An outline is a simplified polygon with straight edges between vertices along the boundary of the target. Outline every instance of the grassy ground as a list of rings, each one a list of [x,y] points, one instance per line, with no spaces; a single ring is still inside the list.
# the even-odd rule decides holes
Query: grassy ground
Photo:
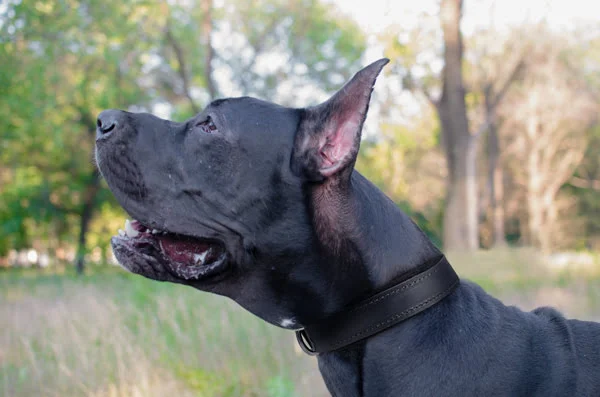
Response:
[[[500,299],[507,305],[515,305],[525,310],[529,310],[541,306],[552,306],[559,309],[568,318],[576,318],[596,321],[600,321],[600,257],[596,256],[593,264],[579,265],[574,263],[563,267],[553,266],[541,255],[529,249],[484,251],[469,255],[449,254],[449,259],[461,277],[466,278],[477,283],[492,295]]]
[[[187,287],[154,282],[116,270],[106,274],[96,274],[82,279],[70,276],[19,274],[3,274],[0,278],[0,394],[6,396],[241,396],[321,396],[326,394],[314,361],[295,349],[292,333],[265,324],[226,299],[199,292]]]
[[[154,282],[113,269],[81,278],[68,275],[42,274],[31,272],[0,272],[0,395],[7,396],[254,396],[327,396],[314,359],[298,352],[292,333],[265,324],[226,299],[199,292],[187,287]],[[600,265],[551,270],[530,251],[509,251],[482,252],[475,255],[449,255],[460,275],[476,281],[489,292],[510,304],[516,304],[526,309],[542,305],[556,306],[570,317],[600,320]]]

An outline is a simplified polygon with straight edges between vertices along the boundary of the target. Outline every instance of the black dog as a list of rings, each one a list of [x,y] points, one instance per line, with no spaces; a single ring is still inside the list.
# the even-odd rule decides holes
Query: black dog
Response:
[[[252,313],[273,324],[292,330],[330,320],[358,302],[441,263],[442,255],[406,215],[378,189],[353,169],[359,146],[361,132],[375,79],[388,60],[379,60],[361,71],[329,100],[318,106],[298,110],[247,97],[213,101],[203,112],[181,124],[148,115],[109,110],[99,115],[96,154],[98,166],[121,205],[136,219],[111,241],[119,262],[130,271],[157,280],[179,283],[230,297]],[[336,396],[600,396],[600,325],[565,318],[549,307],[527,313],[504,305],[473,284],[464,282],[434,305],[396,325],[318,356],[320,370],[331,393]]]

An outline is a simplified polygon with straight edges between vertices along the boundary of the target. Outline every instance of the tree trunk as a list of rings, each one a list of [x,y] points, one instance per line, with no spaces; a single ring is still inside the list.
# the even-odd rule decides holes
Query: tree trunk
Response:
[[[544,206],[541,197],[541,180],[539,166],[539,153],[535,148],[529,155],[527,161],[528,174],[527,177],[527,199],[528,221],[528,245],[536,247],[541,247],[540,237],[542,232],[542,228],[544,224],[543,219],[543,210]],[[530,128],[537,129],[537,123],[531,123]]]
[[[505,233],[503,199],[504,201],[503,170],[499,162],[500,152],[498,133],[498,129],[495,122],[491,122],[489,126],[488,137],[488,161],[489,167],[488,174],[488,178],[490,189],[490,205],[492,216],[492,223],[493,237],[492,246],[496,248],[501,248],[507,245]]]
[[[538,196],[533,194],[528,194],[527,200],[528,206],[528,238],[527,245],[532,246],[539,248],[541,247],[541,240],[543,221],[543,212],[541,203]]]
[[[540,231],[539,242],[540,240],[540,248],[542,252],[549,253],[552,247],[552,233],[554,232],[558,218],[558,204],[554,193],[547,190],[542,199],[544,204],[543,208],[544,220],[544,227]]]
[[[470,148],[473,144],[469,131],[462,72],[462,38],[460,30],[460,25],[462,6],[462,0],[442,0],[440,11],[441,24],[444,36],[444,62],[442,95],[437,105],[438,115],[441,123],[443,140],[449,176],[445,211],[444,216],[444,248],[450,250],[473,250],[478,248],[477,211],[477,192],[474,166],[468,166],[473,155]]]
[[[492,196],[491,200],[493,231],[493,246],[497,248],[507,247],[505,227],[505,214],[503,205],[504,201],[504,175],[502,167],[497,163],[495,169],[493,170],[492,183]]]
[[[477,249],[479,246],[479,200],[477,178],[478,145],[481,134],[477,134],[469,137],[466,155],[466,173],[467,177],[466,182],[466,226],[467,224],[468,242],[471,244],[468,249]]]
[[[188,73],[186,60],[184,51],[172,32],[170,26],[170,20],[167,18],[167,24],[165,28],[165,37],[167,41],[172,48],[177,62],[177,72],[179,75],[183,88],[183,93],[188,101],[191,109],[194,113],[199,113],[201,109],[195,101],[191,93],[191,80]]]
[[[80,221],[80,226],[76,261],[75,265],[77,274],[82,275],[85,269],[85,258],[87,237],[87,233],[89,229],[89,225],[92,218],[95,207],[96,197],[100,187],[100,172],[95,168],[90,180],[89,184],[87,187],[84,196],[84,201]]]

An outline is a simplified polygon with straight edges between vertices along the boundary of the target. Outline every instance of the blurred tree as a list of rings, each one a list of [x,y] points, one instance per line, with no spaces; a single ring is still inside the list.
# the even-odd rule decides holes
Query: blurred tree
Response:
[[[117,207],[93,164],[95,116],[104,108],[147,110],[158,104],[169,103],[176,118],[185,118],[196,112],[217,95],[253,94],[272,100],[294,100],[307,95],[331,90],[358,69],[366,40],[354,21],[338,14],[333,6],[314,0],[289,2],[270,0],[253,3],[232,0],[215,6],[211,0],[181,1],[162,3],[78,0],[72,1],[49,0],[42,2],[7,2],[0,15],[0,96],[0,130],[2,134],[0,160],[0,255],[12,247],[47,246],[54,235],[64,243],[77,245],[77,268],[82,271],[90,227],[100,205],[104,214],[115,214],[102,203]]]
[[[315,92],[329,93],[337,89],[361,67],[361,58],[366,46],[364,34],[354,21],[339,11],[334,5],[317,0],[263,0],[252,2],[233,0],[224,10],[228,23],[223,28],[224,33],[231,34],[233,38],[241,38],[240,43],[246,43],[241,47],[233,40],[229,40],[220,55],[230,69],[236,85],[243,95],[253,95],[283,103],[291,104],[304,96],[308,100],[319,99]]]
[[[77,262],[82,270],[85,252],[99,245],[106,247],[123,214],[95,170],[92,156],[96,113],[105,108],[116,107],[139,111],[166,104],[175,119],[187,118],[217,96],[253,95],[289,105],[304,106],[325,98],[361,66],[366,37],[354,21],[340,13],[332,3],[315,0],[260,0],[256,2],[199,0],[150,3],[138,0],[124,4],[111,0],[101,3],[90,0],[28,2],[8,0],[0,8],[0,257],[11,248],[77,246]],[[477,246],[478,209],[489,208],[485,230],[500,245],[505,234],[524,235],[527,240],[544,247],[564,235],[568,212],[574,219],[576,208],[588,235],[600,234],[596,213],[600,209],[597,112],[600,95],[600,33],[597,26],[560,34],[520,27],[508,33],[481,29],[463,39],[460,30],[462,0],[441,0],[441,15],[423,15],[417,28],[391,27],[380,37],[392,64],[386,70],[387,83],[376,91],[372,108],[379,111],[379,135],[364,142],[357,167],[408,212],[436,240],[443,223],[446,248],[473,248]],[[478,142],[488,135],[486,152]],[[424,94],[411,97],[406,88]],[[527,211],[519,210],[527,202]]]
[[[7,189],[2,193],[5,209],[2,213],[2,232],[11,236],[18,224],[21,238],[20,245],[31,243],[30,238],[49,239],[47,235],[39,233],[44,223],[55,222],[64,233],[70,233],[78,218],[77,259],[77,270],[82,273],[88,228],[98,202],[100,186],[100,178],[92,160],[95,131],[95,116],[101,109],[109,107],[124,107],[144,102],[145,93],[138,81],[145,49],[152,38],[152,31],[148,28],[160,15],[142,4],[135,7],[114,1],[105,2],[79,1],[75,4],[58,1],[9,3],[2,20],[0,45],[3,65],[11,65],[2,69],[3,86],[0,127],[4,134],[3,147],[6,151],[2,159],[15,177]]]
[[[479,133],[474,135],[469,153],[470,167],[474,168],[480,166],[477,156],[478,150],[477,145],[482,133],[487,135],[487,173],[483,187],[483,200],[479,200],[479,211],[484,217],[489,214],[491,226],[491,246],[502,247],[506,245],[504,198],[504,171],[500,160],[501,154],[499,135],[499,127],[498,112],[503,100],[508,92],[522,76],[525,70],[526,60],[533,43],[522,39],[524,28],[516,28],[507,34],[502,34],[492,27],[491,28],[479,29],[468,39],[469,49],[466,59],[467,75],[467,83],[470,87],[471,117],[480,124]]]
[[[509,95],[509,99],[503,104],[504,130],[508,153],[511,158],[511,171],[526,191],[527,222],[526,237],[529,244],[547,250],[560,239],[564,228],[558,227],[560,211],[559,193],[581,163],[585,155],[588,142],[587,132],[594,122],[599,107],[588,89],[581,66],[572,62],[568,41],[564,35],[551,32],[543,24],[535,32],[535,46],[529,53],[527,59],[528,67],[523,79]]]
[[[476,148],[476,139],[484,130],[486,126],[472,136],[470,130],[465,99],[466,92],[463,75],[463,40],[460,28],[463,0],[442,0],[440,4],[440,17],[444,41],[444,66],[442,72],[442,90],[440,98],[435,103],[442,129],[443,142],[445,150],[448,169],[448,175],[447,200],[444,215],[444,246],[450,250],[473,250],[479,248],[478,237],[478,223],[477,184],[475,165],[473,161]]]
[[[219,94],[228,96],[249,95],[284,104],[302,106],[308,102],[322,99],[326,93],[334,91],[361,67],[361,58],[366,45],[364,34],[354,21],[340,13],[334,5],[315,0],[263,0],[252,2],[231,0],[216,6],[209,0],[202,0],[200,7],[195,1],[173,5],[170,9],[161,56],[167,61],[154,68],[158,81],[163,83],[163,94],[170,103],[188,102],[188,110],[179,116],[185,117],[201,108],[206,103]]]
[[[597,119],[592,127],[588,131],[588,145],[583,159],[580,165],[572,177],[568,181],[571,186],[570,192],[578,197],[579,201],[579,206],[578,210],[579,214],[584,220],[584,246],[588,248],[600,249],[600,218],[592,214],[600,214],[600,155],[600,126]]]
[[[505,31],[496,31],[491,27],[476,30],[466,38],[467,47],[462,60],[466,112],[468,124],[478,127],[468,134],[468,143],[459,152],[468,170],[466,174],[478,177],[467,192],[476,193],[473,203],[477,201],[480,213],[490,206],[485,227],[480,229],[482,243],[493,245],[504,245],[504,235],[511,234],[511,241],[522,235],[522,242],[539,241],[530,239],[529,215],[520,209],[530,196],[524,188],[523,175],[519,166],[530,160],[528,152],[517,158],[514,154],[514,138],[524,131],[514,124],[515,115],[504,108],[504,103],[512,100],[511,91],[523,87],[525,75],[535,75],[538,64],[543,65],[545,61],[532,55],[543,52],[545,36],[557,38],[555,46],[561,47],[561,57],[566,58],[570,77],[561,73],[554,79],[580,80],[575,86],[586,87],[580,99],[593,97],[589,104],[596,112],[599,95],[600,58],[599,29],[597,25],[583,26],[574,31],[553,31],[546,26],[545,32],[532,24],[524,24]],[[389,57],[400,61],[392,65],[393,73],[401,78],[404,88],[418,93],[437,109],[443,89],[438,76],[446,71],[440,54],[449,54],[438,47],[443,35],[434,25],[432,15],[424,14],[416,28],[406,29],[395,27],[388,29],[381,37]],[[600,200],[600,196],[593,189],[595,179],[580,178],[584,171],[582,167],[569,184],[579,186],[578,190],[571,190],[571,197],[561,187],[554,197],[552,206],[557,218],[551,228],[539,228],[536,234],[542,232],[556,244],[560,241],[561,248],[573,243],[574,229],[580,222],[573,217],[575,205],[573,191],[580,202],[579,208],[589,230],[596,230],[591,225],[597,219],[592,208],[599,208],[592,203]],[[545,95],[556,96],[567,95],[567,86],[548,80],[549,90]],[[575,132],[569,136],[576,141],[576,136],[592,130],[586,127],[597,122],[594,116],[589,123],[573,124]],[[487,134],[486,163],[478,159],[478,141]],[[553,124],[553,118],[570,117],[569,112],[556,107],[554,117],[540,119],[542,124]],[[582,158],[587,167],[594,169],[593,149],[588,149]],[[408,178],[417,170],[404,166],[403,174],[396,178]],[[415,106],[404,102],[401,95],[397,93],[396,106]],[[589,112],[580,108],[581,113],[578,122],[589,117]],[[552,145],[562,145],[560,135],[554,135]],[[576,162],[568,167],[567,174],[572,173]],[[477,169],[488,169],[486,175]],[[503,230],[505,225],[510,225],[510,230]],[[562,187],[565,179],[558,178]]]
[[[577,197],[579,202],[578,211],[579,216],[583,219],[585,236],[581,245],[587,248],[600,249],[600,217],[596,216],[600,213],[600,155],[600,121],[598,116],[600,108],[600,24],[580,26],[574,35],[573,39],[577,45],[572,45],[570,50],[573,54],[572,61],[580,66],[587,89],[597,103],[597,109],[592,126],[587,132],[588,145],[583,159],[579,167],[569,181],[570,187],[569,192]]]
[[[469,51],[469,59],[465,59],[460,23],[462,15],[462,0],[442,0],[440,4],[440,15],[434,27],[432,15],[423,15],[423,22],[416,29],[406,30],[395,28],[383,34],[388,56],[402,60],[393,68],[402,78],[403,86],[408,90],[422,94],[437,112],[441,128],[441,142],[444,149],[448,173],[444,222],[444,246],[449,249],[469,250],[479,248],[479,199],[477,157],[480,138],[491,129],[492,135],[490,148],[496,149],[489,163],[497,174],[497,147],[493,146],[495,134],[497,108],[522,67],[522,52],[516,57],[511,56],[510,62],[493,52],[485,51],[493,46],[496,39],[492,34],[487,34],[485,43]],[[499,220],[496,233],[499,237],[505,235],[501,227],[503,222]],[[501,199],[498,195],[500,190],[496,187],[492,204]],[[501,219],[501,206],[496,206],[496,219]],[[471,131],[470,124],[479,125],[475,131]],[[467,89],[466,80],[472,83]]]

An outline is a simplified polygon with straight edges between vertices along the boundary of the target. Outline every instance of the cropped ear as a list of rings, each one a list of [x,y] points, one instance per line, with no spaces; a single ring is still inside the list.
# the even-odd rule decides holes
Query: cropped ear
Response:
[[[360,144],[362,127],[367,114],[371,95],[376,79],[382,69],[390,60],[383,58],[371,64],[360,71],[336,93],[332,97],[322,104],[302,110],[302,115],[296,135],[292,163],[293,169],[314,181],[321,181],[332,176],[349,174],[343,171],[352,169],[356,160]]]

